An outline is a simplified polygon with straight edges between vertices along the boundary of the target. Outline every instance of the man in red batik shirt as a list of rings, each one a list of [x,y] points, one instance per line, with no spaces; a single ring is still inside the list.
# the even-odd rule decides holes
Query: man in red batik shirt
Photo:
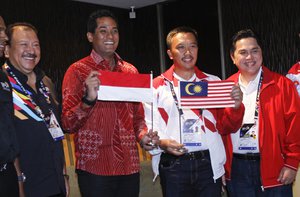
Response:
[[[62,89],[63,91],[63,103],[62,122],[64,129],[70,132],[75,132],[76,162],[76,169],[80,190],[83,196],[107,196],[138,197],[139,193],[139,156],[136,142],[140,142],[143,147],[148,151],[154,148],[148,144],[151,139],[148,133],[144,118],[144,111],[141,103],[133,102],[97,101],[97,93],[101,83],[98,77],[100,70],[129,73],[138,73],[137,69],[132,65],[124,61],[120,57],[115,51],[119,42],[119,36],[117,20],[113,14],[107,10],[98,10],[90,15],[87,25],[88,29],[87,38],[92,45],[93,49],[90,55],[72,64],[67,71],[64,77]],[[152,140],[158,142],[157,134]]]

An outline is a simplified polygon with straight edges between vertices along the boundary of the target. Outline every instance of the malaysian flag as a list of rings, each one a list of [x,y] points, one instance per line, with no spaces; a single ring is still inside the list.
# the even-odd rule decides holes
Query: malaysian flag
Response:
[[[233,81],[209,81],[203,82],[205,81],[195,82],[189,82],[179,81],[179,107],[185,109],[183,108],[190,109],[216,108],[234,107],[235,101],[231,98],[230,94],[232,90],[234,83]]]

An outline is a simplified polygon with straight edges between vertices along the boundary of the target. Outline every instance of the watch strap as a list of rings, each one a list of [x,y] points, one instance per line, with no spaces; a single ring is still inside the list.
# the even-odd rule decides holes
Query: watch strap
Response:
[[[26,177],[24,173],[23,174],[22,172],[20,176],[17,176],[19,182],[25,182],[26,181]]]
[[[89,101],[86,97],[85,95],[82,99],[82,102],[86,104],[87,105],[92,106],[96,104],[97,100],[97,97],[95,100],[91,101]]]

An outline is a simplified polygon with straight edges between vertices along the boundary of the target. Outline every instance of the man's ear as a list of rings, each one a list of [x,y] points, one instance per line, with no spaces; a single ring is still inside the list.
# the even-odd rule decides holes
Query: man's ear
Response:
[[[172,53],[171,52],[169,48],[167,51],[167,53],[168,55],[171,60],[173,59]]]
[[[90,32],[87,33],[87,38],[89,42],[93,42],[93,34]]]
[[[8,45],[6,45],[5,48],[4,52],[5,58],[7,58],[8,60],[9,56],[9,50],[10,46]]]
[[[230,55],[231,59],[233,62],[233,64],[235,64],[235,60],[234,55],[232,52]]]

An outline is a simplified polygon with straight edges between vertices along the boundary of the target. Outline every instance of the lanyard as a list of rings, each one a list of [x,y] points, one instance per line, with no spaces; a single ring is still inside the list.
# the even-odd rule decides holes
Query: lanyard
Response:
[[[40,108],[33,99],[32,97],[32,93],[25,89],[25,88],[14,73],[13,72],[10,67],[6,64],[5,63],[4,67],[10,76],[11,77],[14,79],[17,84],[21,89],[24,94],[28,97],[31,103],[33,104],[34,108],[33,108],[34,110],[40,118],[42,118],[46,124],[47,126],[47,122],[46,118],[47,118]],[[48,104],[51,105],[50,96],[49,97],[50,93],[49,90],[44,84],[41,79],[40,84],[40,93],[41,91],[44,97],[45,97]],[[50,107],[49,112],[52,113],[52,109]],[[11,83],[13,83],[12,80]]]
[[[174,90],[174,86],[173,85],[170,81],[165,79],[165,81],[169,81],[167,82],[169,83],[172,95],[177,108],[180,116],[184,115],[183,114],[183,110],[180,108],[179,107],[178,103],[178,99]]]
[[[256,122],[258,118],[259,108],[259,102],[260,92],[262,84],[263,76],[263,71],[261,71],[261,73],[258,86],[256,98],[256,103],[254,117],[254,118]]]
[[[180,107],[179,109],[178,103],[178,99],[174,90],[174,87],[172,83],[171,82],[171,81],[165,79],[166,82],[167,80],[170,86],[171,92],[175,103],[178,111],[179,113],[179,122],[180,134],[179,138],[180,136],[180,143],[182,143],[182,138],[181,123],[181,118],[183,118],[184,120],[183,111]]]

